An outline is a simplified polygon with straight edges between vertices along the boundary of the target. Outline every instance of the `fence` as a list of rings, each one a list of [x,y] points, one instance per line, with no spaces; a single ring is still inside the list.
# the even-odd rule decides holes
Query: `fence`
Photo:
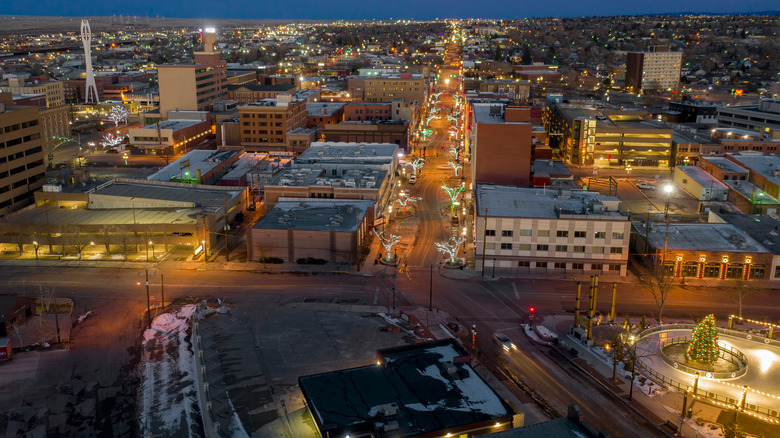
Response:
[[[697,388],[695,392],[693,386],[675,380],[660,373],[644,362],[642,357],[636,357],[636,365],[653,378],[679,391],[691,393],[694,397],[705,400],[730,409],[740,409],[740,401],[724,395]],[[762,420],[777,424],[780,420],[780,410],[752,404],[746,402],[743,411]],[[695,324],[669,324],[649,328],[639,333],[637,339],[637,343],[650,335],[664,331],[683,330],[692,330]],[[737,337],[765,344],[777,345],[777,341],[732,330],[717,328],[718,332],[728,336]]]
[[[741,377],[747,373],[748,367],[746,356],[739,350],[733,347],[727,347],[719,345],[718,357],[738,366],[736,371],[717,372],[713,371],[704,371],[705,377],[715,379],[731,379]],[[667,356],[663,349],[667,346],[679,344],[688,344],[690,338],[686,336],[681,336],[668,339],[664,339],[660,344],[660,357],[669,365],[684,372],[691,374],[701,373],[703,370],[688,366],[682,363],[678,362]]]

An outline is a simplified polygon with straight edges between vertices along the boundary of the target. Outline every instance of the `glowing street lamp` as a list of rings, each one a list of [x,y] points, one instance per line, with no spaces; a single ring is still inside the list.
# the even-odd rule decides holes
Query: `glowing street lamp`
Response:
[[[37,241],[33,241],[33,245],[35,253],[35,257],[37,261],[38,259],[38,253],[39,245]]]

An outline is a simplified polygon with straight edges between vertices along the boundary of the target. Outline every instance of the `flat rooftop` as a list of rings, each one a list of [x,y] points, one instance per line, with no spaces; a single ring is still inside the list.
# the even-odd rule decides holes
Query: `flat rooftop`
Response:
[[[205,175],[226,160],[239,153],[238,150],[215,151],[209,150],[193,150],[164,167],[157,172],[145,178],[151,181],[170,181],[173,179],[179,179],[196,178],[199,170],[201,175]]]
[[[159,129],[170,129],[176,131],[183,129],[202,123],[203,121],[199,120],[179,119],[171,119],[159,122]],[[157,124],[150,124],[142,127],[141,129],[157,129]]]
[[[780,186],[780,156],[772,154],[743,152],[739,153],[729,153],[727,156],[752,171],[759,174],[767,179],[771,183]]]
[[[398,150],[398,145],[389,143],[367,143],[345,142],[312,142],[309,148],[305,151],[296,159],[296,163],[308,163],[338,161],[346,161],[350,162],[359,161],[374,161],[391,162],[394,160]]]
[[[759,243],[765,248],[770,251],[775,255],[780,255],[780,220],[768,215],[723,214],[717,214],[718,217],[728,223],[738,228]]]
[[[457,360],[468,355],[455,341],[449,339],[377,351],[380,364],[299,377],[299,385],[321,433],[340,436],[352,430],[383,428],[385,424],[397,425],[396,436],[419,436],[462,426],[512,417],[513,411],[482,379],[466,361]]]
[[[718,252],[766,253],[765,249],[747,234],[731,224],[703,223],[705,224],[691,223],[682,224],[674,223],[669,223],[668,237],[666,246],[668,250]],[[663,249],[666,235],[666,223],[653,223],[648,233],[645,228],[645,222],[638,221],[633,223],[633,227],[643,236],[648,235],[649,244],[652,248]]]
[[[777,199],[771,196],[759,187],[746,180],[727,180],[722,182],[729,187],[729,189],[736,191],[745,197],[752,200],[752,203],[756,205],[776,205],[780,203]]]
[[[292,90],[296,88],[295,84],[287,83],[283,83],[279,84],[268,85],[264,84],[255,84],[233,85],[227,85],[227,91],[236,91],[240,89],[245,89],[249,91],[258,92],[283,92]]]
[[[345,232],[356,231],[358,225],[365,217],[367,209],[371,207],[371,202],[359,201],[352,203],[347,201],[311,202],[305,200],[294,202],[288,201],[276,203],[252,228],[259,229],[286,229],[320,231],[336,231]]]
[[[165,202],[169,202],[176,205],[188,205],[198,208],[221,208],[226,200],[232,199],[243,194],[243,189],[187,184],[118,178],[114,183],[100,186],[96,189],[85,192],[94,195],[101,195],[116,198],[114,202],[118,208],[147,208],[152,205],[166,207]],[[77,193],[80,191],[72,190],[71,192]]]
[[[559,160],[546,160],[538,159],[533,162],[532,168],[533,168],[534,175],[544,173],[549,176],[562,177],[572,177],[571,173],[565,164]]]
[[[347,104],[342,102],[307,102],[306,108],[308,116],[330,116],[337,111],[343,108]]]
[[[704,188],[717,189],[728,189],[728,186],[699,167],[693,166],[677,166],[676,170],[682,172]]]
[[[322,169],[300,168],[285,169],[277,175],[267,186],[309,187],[314,186],[323,186],[366,189],[378,189],[387,176],[387,171],[376,169],[353,169],[347,170],[342,176],[327,176],[326,171]]]
[[[724,157],[701,157],[701,159],[711,164],[716,167],[720,168],[724,173],[728,173],[730,174],[734,173],[748,175],[749,171],[743,167],[738,165],[732,161]]]
[[[196,223],[198,215],[202,213],[201,208],[138,208],[93,209],[73,208],[48,208],[41,206],[22,210],[11,215],[14,221],[32,225],[104,225],[158,224],[183,225]]]
[[[506,122],[504,119],[505,108],[503,104],[493,103],[473,103],[472,107],[475,117],[476,123],[491,124],[530,124],[530,122]]]
[[[617,197],[603,195],[597,192],[581,191],[557,190],[538,188],[520,188],[512,186],[497,186],[480,184],[475,191],[475,196],[477,207],[477,215],[484,217],[548,218],[556,219],[564,215],[572,215],[585,216],[589,218],[610,218],[614,220],[628,220],[618,212],[620,201]]]

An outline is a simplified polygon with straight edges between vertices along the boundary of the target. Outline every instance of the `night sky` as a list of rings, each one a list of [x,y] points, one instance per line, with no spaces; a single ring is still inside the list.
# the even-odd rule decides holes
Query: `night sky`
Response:
[[[187,18],[238,18],[261,19],[279,18],[306,19],[417,19],[422,20],[438,18],[504,18],[598,16],[653,14],[689,12],[744,13],[779,9],[777,0],[698,0],[683,2],[676,0],[632,1],[600,0],[564,0],[540,1],[496,0],[485,2],[470,0],[312,0],[231,0],[223,1],[185,0],[126,0],[120,1],[70,0],[9,1],[1,0],[0,14],[12,15],[81,16],[133,15],[153,17],[157,16]]]

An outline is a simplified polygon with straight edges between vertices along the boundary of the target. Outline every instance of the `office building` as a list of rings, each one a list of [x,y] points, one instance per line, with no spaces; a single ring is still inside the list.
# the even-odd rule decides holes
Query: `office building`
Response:
[[[130,150],[133,154],[164,155],[172,156],[185,152],[191,147],[205,140],[212,135],[211,121],[207,117],[205,120],[193,119],[171,119],[137,128],[130,128],[128,132],[129,140],[128,144]]]
[[[364,87],[362,100],[370,102],[388,102],[398,99],[402,99],[410,101],[424,102],[427,94],[427,84],[422,74],[415,74],[403,73],[380,76],[369,76],[364,78]],[[358,98],[353,95],[352,98]]]
[[[231,100],[235,100],[243,104],[247,104],[264,99],[274,99],[280,94],[290,94],[295,93],[296,87],[294,84],[286,83],[278,84],[253,84],[231,85],[227,85],[227,99]]]
[[[717,108],[717,126],[720,128],[735,128],[756,131],[763,135],[767,135],[772,131],[780,131],[780,99],[762,99],[758,105],[742,106],[722,106]]]
[[[40,114],[37,107],[20,107],[12,106],[12,95],[8,93],[0,93],[0,216],[19,209],[30,203],[32,197],[32,193],[41,188],[45,181],[45,168],[41,134]]]
[[[594,192],[535,188],[525,188],[479,184],[474,192],[476,217],[473,232],[476,237],[474,246],[475,268],[491,275],[516,275],[520,273],[581,274],[599,275],[606,274],[625,276],[627,271],[628,250],[630,234],[630,221],[619,212],[620,200]]]
[[[241,145],[250,151],[258,152],[279,151],[286,151],[290,148],[288,137],[289,132],[299,128],[305,128],[307,121],[306,102],[293,97],[288,94],[280,94],[274,99],[265,99],[248,104],[239,106],[239,117],[241,125]]]
[[[324,128],[325,125],[329,123],[339,123],[344,120],[345,108],[345,103],[339,102],[306,102],[307,118],[307,128]]]
[[[336,124],[325,124],[324,137],[326,142],[372,143],[391,143],[397,145],[402,153],[407,154],[410,152],[409,136],[409,122],[400,120],[398,121],[389,120],[385,121],[347,121]]]
[[[225,99],[227,95],[226,87],[227,83],[226,63],[220,59],[220,52],[214,50],[215,37],[214,29],[208,28],[203,33],[204,46],[203,51],[194,51],[194,64],[170,64],[157,66],[160,103],[160,114],[166,119],[170,110],[188,110],[193,111],[210,110],[214,102]]]
[[[634,92],[653,90],[664,90],[677,88],[679,84],[682,61],[682,52],[671,52],[668,46],[653,46],[646,52],[631,52],[627,53],[625,86]]]
[[[475,103],[470,106],[469,124],[466,128],[466,153],[471,155],[471,164],[472,180],[475,184],[480,183],[529,187],[531,179],[532,150],[534,142],[533,126],[530,122],[530,111],[529,107],[508,106],[492,103]]]
[[[65,105],[65,101],[63,83],[58,81],[53,81],[30,83],[26,83],[22,78],[16,77],[12,77],[8,79],[8,86],[4,87],[0,87],[3,91],[9,92],[13,94],[41,94],[45,96],[45,106],[48,108]]]

